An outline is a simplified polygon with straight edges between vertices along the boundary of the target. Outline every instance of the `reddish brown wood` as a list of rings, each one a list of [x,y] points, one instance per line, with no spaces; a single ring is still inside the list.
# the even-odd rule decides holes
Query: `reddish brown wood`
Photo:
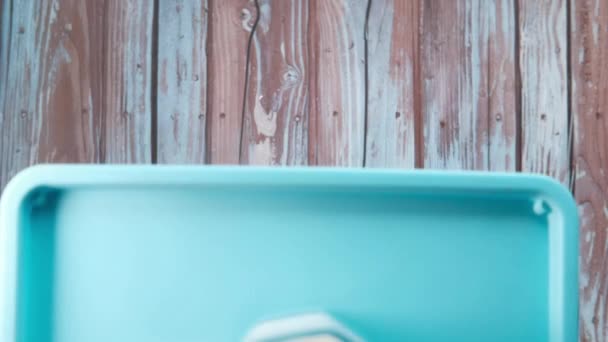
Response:
[[[203,0],[159,0],[158,54],[157,111],[157,149],[158,163],[204,163],[205,159],[206,98],[207,68],[206,49],[208,16],[207,1]]]
[[[245,70],[247,62],[247,48],[249,36],[257,14],[253,0],[214,0],[209,3],[209,11],[208,76],[208,158],[209,162],[215,164],[232,164],[239,163],[244,88],[245,80]]]
[[[58,1],[54,7],[52,2],[37,2],[31,7],[26,2],[12,1],[12,19],[4,15],[3,23],[1,72],[2,78],[0,106],[0,182],[2,186],[21,169],[33,164],[43,162],[91,162],[99,160],[99,143],[95,117],[93,113],[94,77],[99,75],[93,66],[93,56],[101,54],[101,41],[91,42],[89,15],[93,13],[82,1]]]
[[[150,160],[150,78],[152,3],[144,0],[124,2],[87,2],[71,0],[62,0],[51,2],[34,2],[31,6],[22,1],[12,1],[12,19],[8,22],[3,20],[2,51],[0,64],[3,94],[0,100],[0,168],[0,181],[2,185],[18,171],[32,164],[50,162],[146,162]]]
[[[514,34],[515,26],[514,3],[507,1],[472,0],[468,1],[426,1],[423,10],[422,64],[423,92],[422,108],[424,120],[424,168],[515,170],[515,124],[516,120]]]
[[[364,153],[365,99],[365,67],[364,34],[367,0],[337,0],[333,1],[310,1],[311,81],[310,85],[311,103],[309,158],[311,165],[363,166]]]
[[[608,108],[608,20],[608,2],[601,0],[575,0],[571,5],[571,33],[572,111],[575,122],[574,140],[575,194],[579,207],[579,214],[581,218],[580,235],[580,306],[579,310],[580,324],[580,340],[587,342],[599,342],[608,340],[608,201]]]
[[[241,162],[248,164],[279,165],[307,165],[308,123],[308,42],[307,36],[308,20],[308,1],[298,0],[283,0],[279,1],[259,0],[260,18],[253,36],[250,58],[250,75],[248,85]]]
[[[375,167],[394,167],[411,168],[415,167],[416,113],[420,99],[415,97],[420,94],[416,88],[420,86],[417,78],[419,66],[419,47],[420,1],[416,0],[407,1],[397,0],[373,0],[368,20],[368,92],[366,166]]]
[[[12,18],[6,23],[4,37],[8,40],[2,43],[6,50],[0,65],[3,69],[3,84],[0,89],[3,94],[1,106],[2,117],[0,131],[0,173],[2,186],[20,170],[34,163],[47,162],[92,162],[97,158],[94,119],[90,112],[92,97],[92,75],[94,71],[89,68],[90,57],[102,51],[90,45],[88,32],[87,7],[79,1],[39,2],[29,7],[26,2],[12,1]]]
[[[523,171],[547,174],[568,185],[570,164],[568,140],[568,86],[567,63],[567,23],[566,0],[549,0],[535,1],[519,0],[519,35],[521,80],[522,150],[521,162]]]

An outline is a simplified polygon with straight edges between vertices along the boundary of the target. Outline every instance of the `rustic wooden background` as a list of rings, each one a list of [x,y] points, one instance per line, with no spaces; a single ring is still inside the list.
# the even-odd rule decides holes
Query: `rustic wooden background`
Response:
[[[71,0],[0,0],[0,189],[17,172],[30,164],[52,162],[121,163],[207,163],[458,169],[537,172],[551,175],[570,188],[578,201],[581,218],[580,321],[581,341],[608,341],[608,179],[604,173],[608,165],[608,0],[267,0]]]

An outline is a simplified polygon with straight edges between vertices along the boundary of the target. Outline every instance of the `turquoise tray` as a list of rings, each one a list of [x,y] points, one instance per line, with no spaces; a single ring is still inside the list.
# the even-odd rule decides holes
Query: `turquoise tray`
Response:
[[[21,173],[7,187],[0,203],[0,341],[44,342],[153,341],[241,341],[258,324],[285,316],[324,312],[365,341],[541,341],[558,342],[577,341],[577,286],[578,232],[576,207],[568,191],[548,178],[535,175],[339,169],[271,169],[267,168],[148,166],[59,166],[38,166]]]

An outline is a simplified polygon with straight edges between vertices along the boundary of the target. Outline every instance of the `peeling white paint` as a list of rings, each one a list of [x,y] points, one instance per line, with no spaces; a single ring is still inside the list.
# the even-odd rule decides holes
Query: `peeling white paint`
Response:
[[[276,150],[274,146],[271,142],[271,139],[266,137],[256,144],[252,145],[252,152],[251,150],[252,158],[249,162],[254,165],[272,165],[276,157]]]
[[[259,12],[258,30],[259,29],[261,29],[264,34],[268,33],[270,25],[270,21],[272,20],[271,14],[272,15],[271,7],[269,3],[269,0],[260,0],[259,7],[260,14]]]
[[[265,111],[261,104],[262,96],[255,103],[254,114],[253,116],[257,131],[267,137],[272,137],[276,134],[277,126],[276,120],[277,118],[277,113],[275,110],[271,110],[268,112]],[[272,107],[280,107],[280,103],[274,103],[277,105]]]
[[[272,165],[300,165],[308,163],[307,149],[302,147],[307,141],[305,126],[308,84],[304,83],[306,67],[303,57],[307,52],[304,45],[307,31],[302,18],[307,16],[307,5],[298,1],[281,3],[282,13],[272,21],[271,14],[273,10],[269,1],[260,3],[260,20],[252,40],[251,71],[247,111],[246,115],[251,117],[250,127],[245,128],[246,132],[244,140],[248,163]],[[266,70],[270,57],[273,70]],[[270,72],[272,77],[266,77]],[[278,127],[280,117],[281,127]]]
[[[242,10],[241,19],[241,25],[244,30],[248,32],[252,32],[252,24],[250,24],[250,21],[252,17],[252,15],[251,11],[247,8],[243,8]]]
[[[50,14],[49,22],[51,24],[55,23],[57,19],[58,13],[60,10],[60,3],[58,0],[54,0],[52,3]]]

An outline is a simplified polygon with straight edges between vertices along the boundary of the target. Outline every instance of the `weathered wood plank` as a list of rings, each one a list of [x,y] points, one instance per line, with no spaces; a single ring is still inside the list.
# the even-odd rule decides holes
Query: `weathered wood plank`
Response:
[[[111,1],[107,3],[104,61],[104,105],[106,153],[104,161],[110,163],[151,163],[151,109],[152,67],[152,33],[154,2],[146,0],[130,0],[128,1]]]
[[[569,177],[568,114],[567,35],[566,0],[553,0],[533,1],[519,0],[519,14],[520,59],[522,94],[521,102],[522,118],[522,150],[521,163],[523,171],[547,174],[567,185]]]
[[[207,17],[207,1],[193,0],[161,0],[159,4],[158,53],[157,116],[157,153],[158,163],[205,163],[206,87],[207,75],[206,65]]]
[[[397,0],[374,0],[371,5],[368,23],[368,91],[366,166],[375,167],[392,167],[411,168],[415,167],[416,121],[416,112],[420,99],[415,97],[420,94],[416,88],[420,86],[417,80],[420,65],[418,53],[419,39],[420,9],[418,0],[407,1]]]
[[[365,61],[364,34],[367,0],[337,0],[333,1],[311,1],[310,17],[311,51],[311,102],[309,163],[315,165],[328,165],[358,167],[363,166],[365,132]]]
[[[48,1],[12,1],[12,17],[5,26],[9,31],[2,34],[2,83],[12,86],[4,88],[0,103],[1,121],[0,181],[3,186],[15,173],[32,164],[48,162],[145,162],[150,161],[150,76],[152,3],[143,0],[123,2],[94,3],[71,0]]]
[[[579,214],[581,219],[580,234],[581,239],[579,284],[580,288],[580,340],[587,342],[608,341],[608,176],[608,82],[608,2],[601,0],[574,0],[571,5],[571,30],[572,112],[574,123],[574,134],[575,194],[579,207]]]
[[[223,0],[209,2],[209,11],[208,86],[208,134],[207,143],[208,162],[215,164],[239,164],[242,123],[243,100],[247,58],[247,48],[251,30],[256,18],[257,14],[253,0]]]
[[[241,162],[248,164],[279,165],[306,165],[308,160],[308,49],[308,1],[298,0],[283,0],[279,1],[259,0],[260,18],[253,36],[250,57],[250,69],[242,146]]]
[[[488,170],[497,171],[515,171],[517,166],[517,132],[518,128],[517,115],[517,102],[518,92],[516,82],[516,36],[517,24],[515,12],[515,2],[510,0],[495,0],[482,2],[486,19],[488,23],[487,29],[488,33],[487,39],[488,53],[486,65],[487,69],[481,72],[488,78],[487,85],[488,107],[487,111],[489,127],[488,137],[489,141]]]
[[[424,168],[515,170],[516,129],[515,69],[515,54],[514,36],[515,22],[513,2],[497,0],[492,1],[472,0],[468,1],[426,1],[423,11],[422,66],[423,88],[422,110],[424,121]]]
[[[92,78],[95,72],[90,66],[92,55],[102,52],[90,42],[88,15],[85,3],[78,1],[63,0],[59,1],[12,1],[12,19],[5,13],[3,18],[2,51],[0,65],[2,87],[0,105],[0,186],[4,186],[10,178],[23,168],[36,163],[47,162],[93,162],[99,158],[94,119],[90,111],[92,104]],[[95,42],[99,47],[101,42]]]

